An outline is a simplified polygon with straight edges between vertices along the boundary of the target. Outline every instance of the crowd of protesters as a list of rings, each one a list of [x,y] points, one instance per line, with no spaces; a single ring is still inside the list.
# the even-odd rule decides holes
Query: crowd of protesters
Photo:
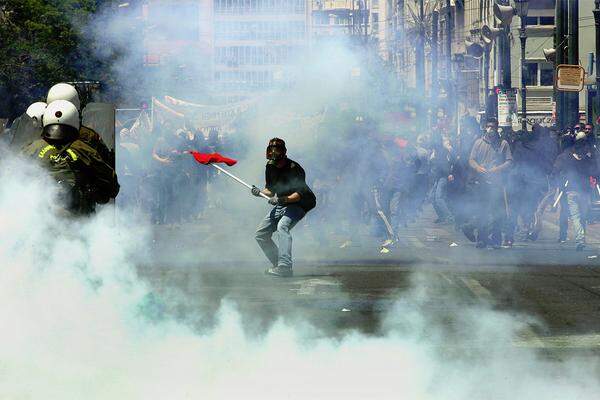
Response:
[[[434,223],[452,226],[481,248],[512,247],[515,240],[537,241],[541,230],[544,211],[550,208],[560,209],[558,242],[566,242],[569,221],[571,221],[577,250],[584,250],[586,225],[592,217],[590,210],[591,200],[600,194],[596,179],[600,172],[597,162],[600,158],[595,145],[596,138],[591,125],[578,125],[560,132],[556,128],[534,125],[530,131],[522,132],[499,128],[496,119],[485,120],[482,129],[473,116],[462,119],[459,134],[450,134],[443,125],[413,137],[379,134],[374,124],[362,123],[352,146],[341,146],[325,169],[336,172],[328,179],[318,178],[314,186],[320,201],[320,209],[315,214],[324,220],[335,214],[337,221],[349,221],[346,227],[342,222],[337,224],[338,234],[347,238],[342,247],[353,241],[361,225],[369,227],[369,232],[383,241],[383,247],[402,240],[403,228],[417,221],[425,203],[431,203],[437,217]],[[348,199],[332,198],[333,193],[349,193]]]
[[[154,224],[175,224],[196,221],[203,218],[207,207],[217,207],[223,200],[218,196],[219,191],[215,190],[209,195],[211,185],[217,184],[215,170],[207,168],[200,168],[188,152],[193,151],[208,153],[227,151],[229,155],[238,150],[216,126],[200,129],[193,127],[191,123],[176,124],[168,120],[157,124],[152,129],[135,126],[131,128],[122,127],[119,132],[117,158],[117,165],[124,188],[119,198],[119,205],[141,209],[150,215]]]
[[[418,223],[425,204],[430,203],[435,211],[437,224],[452,226],[481,248],[511,247],[516,240],[536,241],[541,232],[544,212],[549,209],[560,210],[558,242],[566,242],[569,220],[572,225],[576,247],[580,250],[585,247],[585,229],[592,215],[589,211],[592,197],[600,195],[596,179],[600,174],[595,136],[591,125],[577,125],[559,132],[556,128],[534,125],[530,131],[522,132],[500,127],[493,117],[478,123],[473,117],[463,117],[458,133],[449,132],[444,123],[428,131],[413,135],[382,134],[375,122],[367,117],[353,117],[352,125],[324,121],[314,136],[297,157],[314,171],[307,178],[319,199],[319,204],[309,221],[327,228],[318,230],[329,239],[342,237],[342,248],[366,233],[389,245],[398,242],[408,224]],[[154,126],[152,134],[139,136],[134,129],[121,128],[117,163],[122,183],[120,202],[139,206],[149,213],[156,224],[174,224],[201,219],[207,208],[223,206],[217,190],[210,191],[210,187],[221,183],[212,169],[198,167],[186,151],[217,152],[238,157],[244,146],[236,145],[236,134],[226,135],[217,127],[196,129],[184,123],[179,126],[167,121]]]

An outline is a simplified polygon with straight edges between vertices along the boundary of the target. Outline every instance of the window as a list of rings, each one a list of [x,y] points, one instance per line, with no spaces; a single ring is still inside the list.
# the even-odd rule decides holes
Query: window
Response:
[[[536,63],[526,63],[526,71],[525,81],[527,86],[537,86],[538,78],[538,64]]]
[[[552,64],[547,62],[541,62],[531,61],[526,63],[526,74],[525,81],[527,86],[553,86],[554,78],[554,69]]]
[[[372,16],[372,30],[374,33],[378,32],[379,28],[379,14],[377,13],[373,13]]]
[[[539,63],[540,73],[540,85],[543,86],[553,86],[554,84],[554,69],[552,64],[550,63]]]
[[[539,21],[539,17],[533,17],[527,16],[529,17],[525,17],[526,23],[526,25],[530,26],[531,25],[538,25]]]
[[[527,17],[526,18],[526,25],[529,26],[553,26],[555,22],[555,20],[554,16],[548,16],[544,17],[536,16],[529,16]]]

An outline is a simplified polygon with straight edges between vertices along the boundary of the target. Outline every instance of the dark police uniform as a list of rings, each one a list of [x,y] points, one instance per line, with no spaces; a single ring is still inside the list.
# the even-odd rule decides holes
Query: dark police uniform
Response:
[[[114,152],[110,150],[104,142],[101,137],[97,132],[90,128],[82,125],[79,132],[79,139],[91,147],[98,153],[102,160],[114,169],[115,163],[115,157]]]
[[[119,191],[119,185],[114,169],[110,167],[92,147],[80,140],[75,140],[65,144],[51,144],[42,138],[28,145],[22,151],[24,155],[37,161],[59,183],[60,189],[59,196],[64,209],[75,214],[88,214],[94,212],[96,204],[106,203],[117,195]]]

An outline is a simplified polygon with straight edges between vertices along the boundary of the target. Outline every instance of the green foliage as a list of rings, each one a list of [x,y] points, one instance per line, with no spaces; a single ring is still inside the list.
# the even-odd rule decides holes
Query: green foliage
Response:
[[[4,0],[0,6],[0,116],[14,117],[22,113],[31,102],[43,100],[49,87],[58,82],[65,81],[87,79],[102,80],[104,68],[102,62],[94,59],[92,46],[84,46],[85,30],[90,20],[107,0]]]

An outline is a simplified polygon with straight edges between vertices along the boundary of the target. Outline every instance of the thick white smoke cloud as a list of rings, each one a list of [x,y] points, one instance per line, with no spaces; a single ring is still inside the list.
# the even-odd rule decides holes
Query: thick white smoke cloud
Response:
[[[53,212],[53,182],[41,171],[17,160],[3,157],[0,166],[0,372],[0,398],[13,399],[230,399],[234,398],[265,399],[458,399],[595,399],[600,391],[598,360],[565,357],[559,362],[540,358],[533,350],[512,346],[516,335],[524,326],[525,319],[484,307],[445,305],[443,313],[427,298],[426,283],[416,278],[415,288],[401,295],[384,322],[382,334],[374,337],[355,333],[331,340],[307,324],[275,323],[266,334],[256,338],[246,332],[234,302],[223,302],[213,327],[202,334],[167,316],[156,320],[149,311],[153,290],[136,276],[135,265],[145,260],[149,244],[148,229],[142,223],[116,217],[110,207],[89,220],[67,220]]]

